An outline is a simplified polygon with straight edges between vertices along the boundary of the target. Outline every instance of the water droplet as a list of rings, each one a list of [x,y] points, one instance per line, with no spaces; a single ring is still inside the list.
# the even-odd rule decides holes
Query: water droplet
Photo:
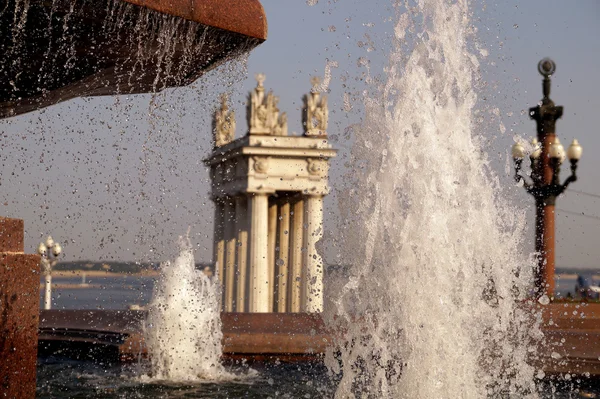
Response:
[[[540,372],[539,370],[536,376],[536,378],[541,379],[543,379],[545,377],[545,373],[544,372],[540,370]]]
[[[543,305],[548,305],[550,302],[550,300],[548,296],[546,295],[542,295],[538,300],[539,303]]]

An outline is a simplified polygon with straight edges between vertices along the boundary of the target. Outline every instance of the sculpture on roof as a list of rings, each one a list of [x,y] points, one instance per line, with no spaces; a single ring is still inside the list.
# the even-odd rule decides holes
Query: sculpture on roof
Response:
[[[270,135],[287,135],[287,117],[286,113],[279,114],[278,102],[279,98],[270,90],[265,99],[264,88],[265,75],[261,73],[256,75],[257,85],[255,89],[251,92],[248,105],[248,114],[249,134]]]
[[[236,127],[235,112],[234,110],[229,110],[227,93],[221,96],[221,106],[216,110],[213,124],[214,136],[214,143],[215,147],[220,147],[225,145],[234,140]]]
[[[305,135],[310,136],[327,135],[328,119],[328,111],[327,96],[325,95],[321,96],[319,86],[321,80],[317,77],[312,77],[311,79],[312,89],[310,94],[304,97],[304,102],[303,123],[305,127]]]

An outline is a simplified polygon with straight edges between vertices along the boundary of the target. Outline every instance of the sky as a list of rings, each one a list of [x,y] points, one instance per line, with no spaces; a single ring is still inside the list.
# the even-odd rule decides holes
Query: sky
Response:
[[[266,73],[265,86],[280,96],[280,109],[288,113],[291,132],[301,132],[301,98],[310,88],[310,76],[329,74],[330,121],[329,140],[340,153],[332,162],[332,193],[325,202],[325,229],[334,235],[339,218],[337,199],[343,191],[343,176],[352,166],[348,159],[353,140],[349,128],[362,120],[363,91],[374,89],[365,83],[367,77],[384,80],[395,17],[391,0],[285,0],[262,0],[269,24],[269,38],[249,55],[210,72],[189,87],[167,90],[161,94],[77,99],[39,111],[0,121],[0,215],[25,219],[27,252],[33,252],[40,240],[50,234],[65,247],[65,259],[159,261],[172,257],[176,250],[175,239],[190,227],[198,262],[212,259],[213,212],[207,170],[202,161],[211,151],[211,115],[221,91],[229,92],[238,116],[238,137],[242,134],[245,97],[255,84],[254,73]],[[488,138],[485,150],[515,206],[527,208],[533,225],[533,200],[513,182],[509,148],[517,137],[530,139],[535,134],[535,123],[529,119],[526,111],[541,99],[541,77],[536,70],[539,59],[551,56],[557,63],[551,98],[566,109],[556,128],[565,148],[575,136],[584,147],[578,180],[557,203],[557,267],[600,267],[600,180],[598,176],[600,140],[597,121],[600,54],[600,5],[596,0],[582,0],[566,6],[563,1],[534,1],[470,2],[482,77],[478,85],[478,108],[485,121],[481,134]],[[336,248],[327,248],[326,262],[336,264]],[[533,250],[533,232],[530,228],[525,250]],[[563,180],[569,174],[566,167],[562,169]]]

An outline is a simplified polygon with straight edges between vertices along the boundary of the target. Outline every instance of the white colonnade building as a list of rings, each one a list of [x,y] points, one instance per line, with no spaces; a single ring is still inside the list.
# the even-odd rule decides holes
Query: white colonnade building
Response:
[[[328,177],[329,161],[336,153],[327,140],[328,109],[327,98],[319,93],[319,81],[313,78],[311,93],[305,97],[303,112],[304,130],[303,136],[287,136],[287,115],[277,108],[278,98],[271,92],[265,95],[264,75],[257,74],[257,87],[250,93],[247,111],[248,131],[243,137],[234,140],[236,123],[234,111],[229,110],[226,96],[214,117],[214,151],[205,162],[211,169],[212,195],[215,205],[214,258],[223,293],[223,310],[227,312],[321,312],[323,308],[323,261],[316,249],[316,243],[323,237],[323,198],[328,192]]]

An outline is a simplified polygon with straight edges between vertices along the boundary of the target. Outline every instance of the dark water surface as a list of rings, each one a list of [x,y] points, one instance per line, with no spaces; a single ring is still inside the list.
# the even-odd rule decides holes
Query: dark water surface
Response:
[[[184,383],[150,382],[142,380],[139,376],[144,374],[144,367],[136,364],[116,365],[106,365],[51,357],[39,359],[37,398],[225,398],[334,398],[337,379],[329,376],[326,368],[321,364],[306,364],[252,365],[253,375],[248,377],[248,367],[238,366],[229,369],[242,377],[238,381],[226,382]],[[563,382],[547,380],[539,385],[542,399],[600,398],[600,380],[587,380]],[[370,398],[367,394],[359,397]],[[517,397],[505,396],[512,399]]]
[[[250,377],[248,367],[231,367],[231,371],[241,376],[238,381],[222,382],[190,383],[147,382],[140,380],[139,376],[145,373],[140,365],[105,365],[54,358],[39,359],[37,398],[44,398],[257,398],[332,398],[336,384],[327,376],[327,371],[322,364],[307,364],[253,365]]]

